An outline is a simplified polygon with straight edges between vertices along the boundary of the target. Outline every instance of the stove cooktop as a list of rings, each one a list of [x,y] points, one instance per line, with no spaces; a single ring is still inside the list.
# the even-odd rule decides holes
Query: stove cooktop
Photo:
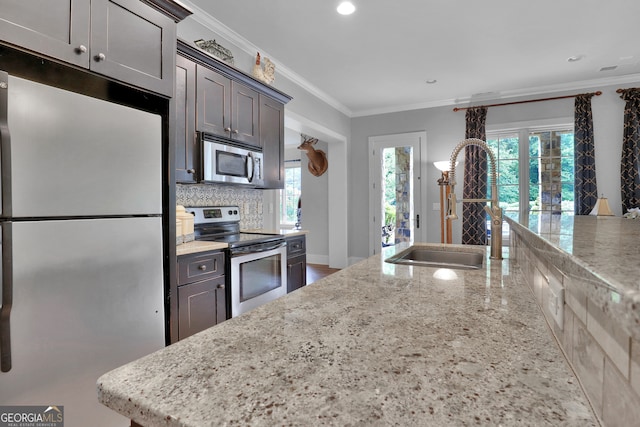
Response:
[[[187,207],[186,210],[194,215],[195,240],[211,241],[228,243],[230,248],[233,248],[255,244],[265,243],[283,240],[284,236],[277,234],[270,234],[247,232],[240,232],[240,211],[238,206],[218,206],[216,207]]]
[[[251,233],[239,233],[235,234],[221,236],[209,235],[204,235],[198,236],[196,240],[223,242],[231,244],[244,244],[259,243],[284,239],[282,235],[263,234]]]

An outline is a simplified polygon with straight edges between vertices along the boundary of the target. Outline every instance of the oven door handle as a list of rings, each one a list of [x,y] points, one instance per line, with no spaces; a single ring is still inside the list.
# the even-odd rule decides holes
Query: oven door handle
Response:
[[[243,255],[255,253],[265,252],[277,249],[286,246],[286,242],[282,241],[277,241],[277,242],[258,244],[260,245],[252,245],[245,247],[236,248],[232,249],[231,256]]]

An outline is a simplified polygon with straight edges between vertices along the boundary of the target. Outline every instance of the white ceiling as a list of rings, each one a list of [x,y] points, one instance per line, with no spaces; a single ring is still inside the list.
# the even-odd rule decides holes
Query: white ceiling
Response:
[[[633,83],[640,79],[640,1],[636,0],[418,0],[352,0],[358,9],[352,16],[340,16],[335,10],[339,0],[189,0],[186,4],[193,6],[196,13],[209,15],[224,25],[227,33],[248,42],[276,64],[276,72],[288,72],[348,115],[355,116],[433,106],[460,104],[573,89],[595,88],[599,85]],[[581,61],[568,62],[567,58],[578,55],[583,56]],[[437,84],[425,84],[428,79],[437,79]],[[604,67],[617,66],[614,70],[600,71]]]

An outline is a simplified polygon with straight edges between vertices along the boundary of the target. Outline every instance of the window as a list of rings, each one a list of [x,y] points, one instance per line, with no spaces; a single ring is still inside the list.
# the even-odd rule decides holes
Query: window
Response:
[[[301,194],[301,160],[289,160],[285,162],[285,177],[284,188],[280,192],[280,221],[281,225],[285,225],[294,226],[298,221],[298,206]]]
[[[500,204],[505,213],[546,212],[553,213],[574,214],[574,148],[573,129],[571,125],[555,125],[557,126],[534,127],[511,130],[487,132],[487,142],[497,157],[498,189]]]

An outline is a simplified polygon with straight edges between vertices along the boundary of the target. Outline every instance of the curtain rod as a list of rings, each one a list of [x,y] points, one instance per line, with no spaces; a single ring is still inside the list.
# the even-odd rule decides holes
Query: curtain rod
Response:
[[[556,100],[560,99],[573,98],[580,95],[580,94],[576,95],[570,95],[554,97],[538,99],[512,102],[495,104],[486,105],[471,107],[457,107],[453,108],[453,112],[475,108],[486,107],[493,107],[511,105],[528,103],[544,101]],[[586,93],[591,94],[599,97],[602,93],[601,91],[597,91],[592,93]]]
[[[616,90],[616,93],[622,93],[627,90],[633,90],[633,89],[637,90],[640,88],[631,88],[623,89],[621,88]]]

